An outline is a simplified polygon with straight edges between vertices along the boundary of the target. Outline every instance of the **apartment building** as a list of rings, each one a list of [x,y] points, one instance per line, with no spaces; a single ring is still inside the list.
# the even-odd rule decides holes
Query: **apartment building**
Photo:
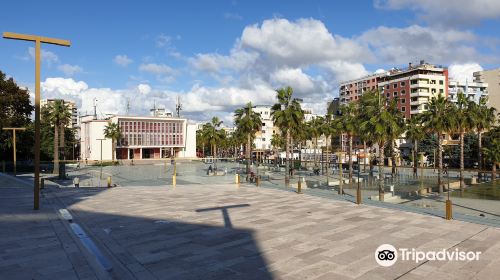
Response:
[[[448,100],[452,102],[456,103],[458,99],[457,98],[459,92],[464,93],[467,98],[472,101],[479,103],[480,99],[483,98],[488,97],[488,83],[480,82],[467,82],[469,81],[464,82],[452,80],[450,80],[448,90]]]
[[[71,100],[59,99],[42,99],[41,101],[40,99],[40,104],[41,108],[42,108],[49,105],[53,103],[57,100],[62,100],[66,106],[68,106],[69,109],[71,113],[71,123],[68,123],[67,126],[69,128],[78,128],[79,124],[78,114],[78,110],[75,102]]]
[[[488,106],[496,108],[497,112],[500,112],[500,68],[495,69],[476,72],[473,73],[475,83],[488,83]]]
[[[279,133],[279,129],[274,126],[273,120],[271,114],[271,106],[267,105],[258,105],[253,108],[253,111],[261,115],[262,122],[262,126],[260,131],[256,133],[254,141],[255,148],[258,150],[268,150],[272,149],[271,140],[274,133]]]
[[[381,77],[378,86],[381,93],[385,95],[390,100],[398,97],[398,108],[407,119],[413,115],[425,112],[432,97],[436,97],[440,94],[447,98],[448,94],[448,69],[441,66],[437,66],[420,61],[418,65],[409,64],[408,68],[404,69],[393,69],[386,75]]]
[[[339,100],[340,104],[346,104],[352,101],[358,100],[364,92],[371,90],[376,90],[381,77],[388,75],[385,73],[375,74],[366,76],[356,79],[343,82],[340,83],[339,94]]]

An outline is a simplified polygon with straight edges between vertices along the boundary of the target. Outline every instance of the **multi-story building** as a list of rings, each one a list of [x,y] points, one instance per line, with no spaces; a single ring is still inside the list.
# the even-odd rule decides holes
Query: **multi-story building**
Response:
[[[271,140],[274,133],[279,133],[279,129],[274,126],[273,120],[271,116],[271,106],[267,105],[258,105],[253,108],[254,112],[261,114],[262,124],[261,131],[257,132],[255,136],[254,143],[256,150],[268,150],[272,149]]]
[[[473,73],[474,78],[474,82],[480,82],[488,84],[488,106],[496,108],[497,112],[500,112],[500,68],[495,69],[476,72]]]
[[[57,99],[43,99],[41,100],[40,101],[40,105],[42,108],[50,104],[51,104],[57,100],[62,100],[66,106],[68,106],[69,109],[71,113],[71,123],[68,123],[67,126],[69,128],[78,128],[79,123],[78,114],[78,110],[75,102],[71,100]]]
[[[483,82],[462,82],[450,80],[448,90],[448,100],[452,102],[457,102],[457,97],[459,92],[463,92],[468,99],[477,103],[479,103],[480,99],[483,98],[488,97],[488,84]]]
[[[107,120],[95,120],[91,117],[83,118],[81,127],[82,143],[81,158],[91,160],[100,160],[102,155],[102,160],[110,160],[112,155],[111,140],[104,137],[104,128],[109,122],[117,123],[120,128],[122,136],[118,142],[116,148],[116,159],[156,159],[170,157],[196,157],[196,126],[188,124],[186,119],[170,117],[149,117],[127,116],[114,116]]]
[[[352,101],[358,100],[363,93],[370,90],[376,90],[378,87],[378,82],[381,80],[379,79],[387,74],[385,73],[375,74],[366,76],[356,79],[343,82],[340,83],[339,94],[340,104],[346,104]]]
[[[437,66],[420,61],[420,64],[414,66],[410,63],[407,69],[394,69],[390,71],[388,75],[382,76],[378,85],[381,94],[385,94],[388,99],[398,98],[398,108],[407,119],[413,115],[428,111],[428,105],[432,97],[436,97],[440,94],[447,98],[448,94],[448,69],[441,66]]]

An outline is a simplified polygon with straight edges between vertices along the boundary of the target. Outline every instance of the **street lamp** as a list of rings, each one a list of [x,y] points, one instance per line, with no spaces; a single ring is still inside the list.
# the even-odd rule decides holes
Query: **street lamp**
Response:
[[[98,182],[101,182],[102,178],[102,141],[103,141],[107,139],[95,139],[99,141],[100,141],[100,181]]]
[[[35,155],[34,178],[34,209],[39,210],[39,190],[40,184],[39,180],[40,174],[40,79],[41,43],[46,43],[69,47],[71,45],[70,41],[39,36],[34,35],[20,34],[9,32],[4,32],[3,37],[7,39],[11,39],[29,41],[35,42],[35,144],[34,151]]]
[[[361,196],[360,179],[360,167],[361,169],[360,162],[360,151],[358,148],[357,152],[358,150],[357,158],[358,164],[357,189],[356,198],[356,202],[358,205],[361,204],[362,201]]]
[[[16,130],[18,130],[23,131],[27,129],[25,128],[3,128],[3,130],[11,130],[13,134],[13,163],[14,175],[18,174],[17,173],[16,166],[17,168],[16,159]]]

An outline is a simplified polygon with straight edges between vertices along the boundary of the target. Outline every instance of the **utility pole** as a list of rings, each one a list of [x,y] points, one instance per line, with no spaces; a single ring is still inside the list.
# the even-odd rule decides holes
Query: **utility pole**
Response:
[[[39,209],[40,165],[40,81],[41,43],[53,44],[68,47],[71,45],[70,41],[33,35],[21,34],[9,32],[4,32],[3,37],[7,39],[11,39],[29,41],[35,42],[35,150],[34,148],[35,158],[34,183],[34,209],[37,210]]]
[[[27,129],[25,128],[3,128],[3,130],[11,130],[13,134],[13,165],[14,175],[16,175],[17,174],[16,169],[17,169],[16,158],[16,130],[18,130],[23,131]]]
[[[97,120],[97,111],[96,113],[97,101],[98,101],[97,98],[94,98],[93,102],[94,112],[94,120]]]
[[[180,117],[180,110],[182,110],[182,106],[180,102],[180,98],[178,95],[176,99],[177,100],[176,105],[176,109],[177,117]]]
[[[99,141],[100,141],[100,178],[99,185],[102,179],[102,141],[107,140],[105,139],[95,139]]]

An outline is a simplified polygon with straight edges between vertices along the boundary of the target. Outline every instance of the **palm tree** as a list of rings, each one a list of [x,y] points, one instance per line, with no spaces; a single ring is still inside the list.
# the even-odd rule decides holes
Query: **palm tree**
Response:
[[[395,175],[396,167],[395,142],[400,136],[404,131],[404,118],[401,112],[398,108],[397,103],[398,105],[398,98],[392,98],[386,105],[386,109],[391,117],[387,121],[387,134],[391,150],[391,173],[394,178]]]
[[[291,134],[293,130],[298,130],[303,122],[304,114],[298,99],[292,98],[293,90],[291,87],[276,89],[278,102],[271,107],[271,114],[273,119],[274,125],[278,127],[286,136],[286,159],[285,163],[286,165],[285,182],[286,186],[289,186],[289,159],[291,139]]]
[[[318,139],[323,133],[323,127],[324,119],[321,117],[317,117],[315,118],[314,118],[309,122],[307,124],[309,135],[311,140],[313,140],[314,146],[314,166],[316,167],[318,166],[317,159]]]
[[[384,176],[383,172],[384,160],[384,153],[385,145],[390,141],[394,141],[394,139],[400,135],[396,133],[401,130],[401,116],[395,111],[396,109],[397,100],[394,99],[387,103],[386,96],[377,91],[364,93],[363,103],[364,113],[366,117],[361,119],[360,128],[363,131],[371,131],[370,135],[373,142],[378,144],[379,149],[378,162],[378,170],[379,200],[384,202],[384,191],[383,184]]]
[[[353,147],[353,136],[357,130],[358,125],[357,123],[358,119],[357,117],[358,107],[357,109],[358,104],[351,102],[346,105],[342,105],[340,109],[341,115],[337,122],[337,128],[347,135],[348,141],[349,170],[349,183],[352,183],[353,171],[352,149]]]
[[[476,131],[478,135],[478,146],[479,150],[478,157],[478,169],[479,167],[478,177],[481,178],[483,173],[481,171],[484,167],[483,157],[482,155],[483,151],[482,146],[482,134],[486,131],[490,129],[494,124],[496,119],[495,114],[496,109],[493,107],[487,107],[487,98],[481,98],[478,104],[473,103],[472,111],[474,115],[475,123],[474,121]]]
[[[104,129],[104,134],[105,138],[108,138],[112,140],[112,162],[116,161],[115,160],[116,146],[118,141],[122,136],[122,134],[120,128],[117,123],[115,123],[109,122]]]
[[[496,129],[499,130],[495,133],[491,133],[493,137],[490,137],[490,140],[488,144],[483,148],[484,156],[485,154],[485,159],[491,162],[492,164],[492,181],[496,181],[496,171],[497,165],[500,165],[500,130]]]
[[[64,142],[64,126],[70,122],[71,114],[68,106],[64,104],[64,100],[55,100],[48,104],[48,120],[54,127],[54,149],[53,153],[54,161],[54,165],[53,174],[59,174],[60,176],[64,176],[64,173],[60,175],[59,164],[59,156],[64,149],[64,145],[61,150],[61,144],[65,143]],[[61,134],[58,132],[61,131]]]
[[[217,117],[213,117],[211,121],[212,122],[208,122],[203,125],[203,136],[211,146],[212,154],[212,155],[214,159],[214,166],[216,166],[217,156],[217,145],[224,137],[225,139],[225,131],[221,129],[221,125],[223,122]]]
[[[460,91],[457,96],[457,101],[455,109],[455,130],[459,133],[460,137],[460,190],[463,191],[465,183],[464,182],[463,171],[464,173],[464,139],[465,133],[469,131],[475,127],[476,116],[474,112],[475,103],[473,101],[469,101],[463,92]]]
[[[452,112],[452,105],[448,102],[446,98],[439,94],[438,97],[432,97],[429,105],[429,109],[421,115],[422,117],[424,129],[432,132],[436,134],[438,139],[438,180],[439,194],[443,194],[443,186],[441,178],[442,171],[443,165],[442,155],[443,149],[443,133],[450,132],[453,128],[453,120],[454,116]]]
[[[251,150],[252,146],[252,141],[254,138],[256,132],[260,131],[262,124],[262,120],[260,114],[253,111],[253,106],[251,102],[248,102],[245,107],[235,110],[234,114],[234,118],[237,129],[244,135],[246,135],[246,141],[247,139],[246,148],[246,173],[249,174],[250,172]]]
[[[332,115],[327,113],[325,116],[324,121],[322,127],[323,134],[325,135],[326,149],[326,166],[327,184],[328,186],[329,180],[329,170],[328,170],[330,163],[330,158],[329,156],[330,152],[329,148],[331,143],[330,144],[330,139],[329,137],[335,134],[336,134],[337,130],[335,128],[333,124]]]
[[[283,136],[277,133],[274,133],[271,140],[271,144],[275,151],[275,161],[277,168],[278,166],[278,160],[279,150],[284,146],[285,142]]]
[[[413,173],[416,178],[417,175],[417,171],[418,173],[417,166],[417,161],[416,157],[418,154],[418,142],[424,139],[425,134],[424,133],[421,121],[419,117],[419,115],[416,115],[412,117],[406,123],[406,138],[411,140],[413,143],[412,151]]]

